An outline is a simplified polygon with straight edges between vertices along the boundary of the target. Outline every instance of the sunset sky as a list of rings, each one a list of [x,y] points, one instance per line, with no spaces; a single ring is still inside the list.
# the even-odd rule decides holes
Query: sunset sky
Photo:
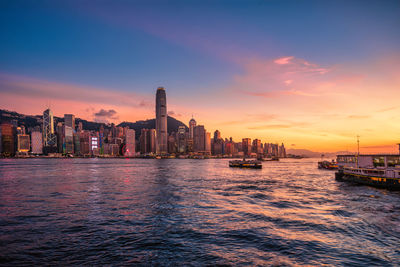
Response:
[[[400,1],[167,1],[110,1],[6,1],[0,1],[0,108],[33,115],[40,114],[49,104],[57,117],[70,112],[83,119],[112,122],[133,121],[155,117],[155,93],[158,86],[166,87],[169,114],[187,124],[193,114],[198,124],[203,124],[210,133],[219,128],[223,137],[232,137],[238,142],[242,137],[259,138],[264,142],[284,142],[288,148],[301,148],[319,151],[357,150],[356,135],[361,136],[361,152],[396,152],[400,137]]]

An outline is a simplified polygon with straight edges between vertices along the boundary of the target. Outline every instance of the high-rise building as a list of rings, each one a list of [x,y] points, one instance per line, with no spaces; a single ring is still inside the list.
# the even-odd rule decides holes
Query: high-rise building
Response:
[[[52,110],[48,109],[43,112],[43,132],[42,130],[43,136],[43,145],[46,149],[47,152],[55,152],[57,145],[57,137],[54,132],[54,120]]]
[[[65,126],[71,127],[74,132],[75,130],[75,116],[72,114],[64,114],[64,122]]]
[[[214,142],[215,142],[220,139],[221,139],[221,134],[219,130],[216,130],[214,133]]]
[[[203,125],[197,125],[199,126],[195,126],[193,130],[193,136],[194,134],[193,140],[194,152],[205,152],[206,150],[206,131]]]
[[[255,153],[260,154],[262,153],[261,144],[261,140],[257,139],[254,139],[252,145],[252,152]]]
[[[168,138],[167,129],[167,114],[166,97],[166,93],[164,88],[160,86],[157,90],[156,95],[156,130],[157,146],[156,144],[157,149],[157,153],[162,154],[166,154],[168,151],[167,142]]]
[[[173,154],[175,154],[177,151],[177,145],[176,136],[174,132],[173,134],[169,135],[168,138],[168,153]]]
[[[15,145],[14,141],[16,129],[12,124],[7,123],[3,123],[2,125],[1,123],[1,133],[2,151],[2,155],[7,157],[16,155],[15,154]]]
[[[152,154],[156,153],[156,130],[154,129],[143,129],[141,130],[140,143],[140,153],[143,154]]]
[[[73,134],[73,130],[70,126],[64,125],[64,140],[65,149],[64,153],[69,154],[74,154],[74,145]]]
[[[129,128],[125,130],[125,139],[124,144],[125,142],[125,147],[124,156],[129,157],[131,157],[135,156],[135,132],[133,129],[129,129]]]
[[[210,132],[206,132],[205,137],[205,151],[207,154],[211,154],[211,134]]]
[[[76,132],[78,133],[73,133],[73,138],[74,150],[74,154],[76,155],[80,155],[80,132]]]
[[[249,156],[251,153],[251,139],[249,138],[243,138],[242,141],[242,150],[245,156]]]
[[[31,133],[31,141],[32,153],[35,154],[42,154],[43,152],[43,146],[42,137],[42,133],[38,131],[34,131],[32,132]]]
[[[189,122],[189,136],[192,140],[194,137],[194,127],[196,126],[196,122],[193,117],[192,118]]]
[[[179,126],[177,136],[177,152],[180,153],[185,153],[186,151],[187,144],[186,139],[186,127],[184,126]]]
[[[23,153],[27,154],[29,152],[30,148],[30,136],[25,134],[18,134],[17,137],[17,149],[18,153]]]
[[[279,153],[278,153],[280,158],[286,158],[286,150],[284,145],[283,142],[279,148]]]

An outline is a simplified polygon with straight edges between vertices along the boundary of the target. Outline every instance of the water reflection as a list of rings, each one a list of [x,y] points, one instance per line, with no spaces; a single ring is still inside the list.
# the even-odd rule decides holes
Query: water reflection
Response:
[[[0,262],[12,265],[64,262],[68,264],[132,264],[161,265],[172,264],[185,265],[189,264],[208,265],[221,264],[270,265],[393,265],[400,264],[398,245],[400,241],[400,193],[336,182],[333,177],[333,173],[317,169],[314,160],[290,160],[264,163],[263,170],[244,170],[228,168],[226,160],[160,160],[122,159],[25,159],[23,160],[0,160],[0,246]]]

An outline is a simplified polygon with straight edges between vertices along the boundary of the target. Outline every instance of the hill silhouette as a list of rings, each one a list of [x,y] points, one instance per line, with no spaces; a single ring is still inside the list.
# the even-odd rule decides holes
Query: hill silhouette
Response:
[[[13,120],[17,120],[18,125],[23,125],[27,128],[32,128],[36,126],[41,126],[42,122],[42,115],[26,115],[13,111],[4,110],[0,109],[0,123],[5,122],[9,122]],[[123,122],[117,125],[118,126],[124,127],[128,126],[129,128],[134,129],[136,134],[136,138],[138,139],[140,135],[141,129],[155,129],[155,119],[150,119],[148,120],[142,120],[134,122]],[[75,119],[76,125],[82,121],[83,129],[97,131],[102,124],[104,128],[111,128],[110,124],[103,123],[90,121],[78,118]],[[167,119],[167,130],[170,135],[173,132],[177,132],[179,126],[183,126],[187,129],[189,128],[182,122],[172,117],[168,116]],[[54,125],[56,126],[58,122],[64,122],[64,118],[54,116]]]

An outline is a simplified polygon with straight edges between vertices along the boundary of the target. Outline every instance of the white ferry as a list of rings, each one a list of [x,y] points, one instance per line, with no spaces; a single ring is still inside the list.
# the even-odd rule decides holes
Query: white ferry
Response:
[[[338,155],[337,160],[338,170],[335,174],[336,180],[343,181],[347,181],[379,187],[395,190],[400,190],[400,155],[382,154],[371,154],[369,155]]]

